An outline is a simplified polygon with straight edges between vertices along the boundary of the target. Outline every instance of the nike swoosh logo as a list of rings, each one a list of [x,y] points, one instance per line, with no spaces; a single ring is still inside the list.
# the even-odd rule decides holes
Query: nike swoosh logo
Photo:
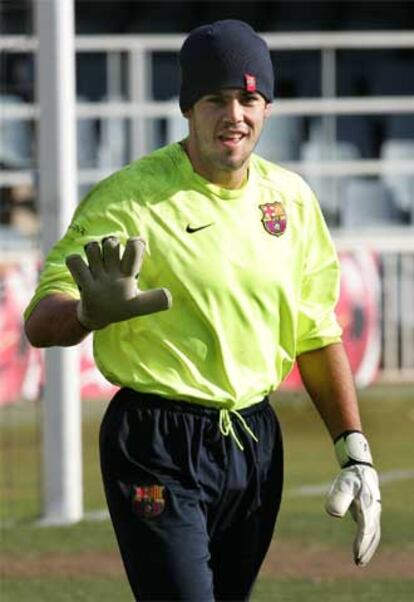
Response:
[[[198,231],[202,230],[211,226],[215,224],[214,223],[210,223],[199,227],[193,227],[188,224],[186,228],[186,232],[189,233],[194,233]]]

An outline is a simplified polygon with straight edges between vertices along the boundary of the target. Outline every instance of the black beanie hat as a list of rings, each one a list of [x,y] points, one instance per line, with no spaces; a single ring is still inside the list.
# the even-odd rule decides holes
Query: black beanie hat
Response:
[[[179,56],[182,80],[179,100],[181,111],[185,112],[201,97],[224,88],[241,88],[252,92],[256,91],[262,94],[268,103],[273,100],[274,82],[274,73],[269,50],[265,41],[247,23],[237,20],[222,20],[211,24],[198,27],[191,32],[183,44]]]

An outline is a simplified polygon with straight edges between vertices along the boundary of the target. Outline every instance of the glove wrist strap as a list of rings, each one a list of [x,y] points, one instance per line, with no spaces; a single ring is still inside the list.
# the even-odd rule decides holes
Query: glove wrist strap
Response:
[[[94,329],[86,325],[84,319],[82,309],[82,303],[83,302],[79,301],[76,308],[76,314],[77,320],[81,327],[87,332],[92,332]]]
[[[335,453],[341,468],[344,468],[356,464],[363,464],[371,466],[373,465],[373,461],[368,442],[364,434],[359,431],[344,431],[335,441]]]

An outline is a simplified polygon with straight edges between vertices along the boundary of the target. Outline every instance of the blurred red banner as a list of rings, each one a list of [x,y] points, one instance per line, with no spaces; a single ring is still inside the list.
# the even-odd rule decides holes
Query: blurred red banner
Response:
[[[38,261],[34,258],[27,257],[23,259],[0,264],[0,405],[10,404],[22,400],[34,400],[40,397],[43,378],[43,352],[30,346],[24,334],[22,314],[30,299],[38,277]],[[337,307],[337,317],[343,329],[343,337],[357,385],[363,387],[374,381],[378,371],[380,355],[380,313],[379,309],[380,287],[379,272],[375,255],[364,250],[340,254],[342,272],[340,297]],[[109,398],[115,389],[99,372],[94,363],[92,351],[92,338],[88,337],[81,345],[81,370],[82,398]],[[299,373],[296,366],[282,385],[285,389],[300,389],[302,386]]]

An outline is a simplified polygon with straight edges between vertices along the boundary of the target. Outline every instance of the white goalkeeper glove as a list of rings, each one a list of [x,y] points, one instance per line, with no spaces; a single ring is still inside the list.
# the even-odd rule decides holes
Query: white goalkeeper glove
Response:
[[[124,321],[134,317],[169,309],[173,303],[170,292],[164,288],[151,289],[142,293],[137,287],[137,280],[143,260],[145,248],[145,241],[138,237],[129,238],[126,244],[125,250],[121,259],[118,239],[113,236],[103,238],[101,246],[96,240],[86,245],[85,250],[89,265],[86,264],[80,255],[67,256],[66,263],[80,291],[81,298],[77,306],[77,316],[80,323],[88,330],[99,330],[112,323]]]
[[[381,502],[377,473],[372,464],[372,458],[367,440],[360,431],[346,431],[335,442],[335,452],[342,470],[336,478],[328,494],[326,505],[326,509],[329,514],[336,517],[343,517],[349,509],[353,518],[357,524],[357,531],[353,546],[354,561],[359,566],[365,566],[373,556],[379,544],[381,532],[380,524]]]

